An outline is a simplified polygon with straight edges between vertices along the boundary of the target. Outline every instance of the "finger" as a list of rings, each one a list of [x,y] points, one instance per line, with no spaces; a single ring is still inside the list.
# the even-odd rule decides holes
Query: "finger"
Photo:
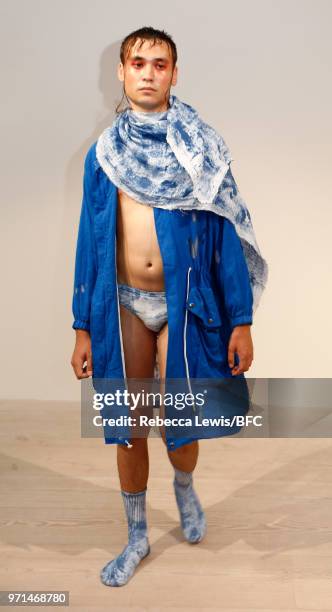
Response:
[[[79,378],[79,374],[81,370],[80,367],[79,362],[75,361],[77,360],[72,360],[71,363],[72,366],[75,374],[76,378]]]
[[[232,368],[234,365],[234,359],[235,347],[232,345],[230,345],[228,349],[228,363],[230,368]]]
[[[91,376],[93,372],[92,359],[92,353],[89,353],[87,357],[87,375],[90,376]]]
[[[87,364],[85,360],[84,365],[83,369],[82,367],[82,372],[80,376],[81,380],[83,378],[88,378],[89,376],[88,372],[87,371]]]
[[[83,362],[81,361],[74,361],[72,364],[74,371],[75,374],[78,380],[79,379],[85,378],[88,376],[85,372],[85,368],[82,368]]]
[[[242,357],[242,359],[240,356],[240,360],[239,364],[232,369],[232,373],[236,374],[237,375],[245,372],[248,371],[251,364],[251,362],[249,358],[247,356],[246,358]]]
[[[233,376],[234,375],[239,375],[245,371],[245,370],[242,369],[238,367],[236,367],[231,370]]]
[[[234,366],[232,370],[237,375],[243,372],[244,360],[243,356],[237,352],[238,360],[238,361],[237,365]]]

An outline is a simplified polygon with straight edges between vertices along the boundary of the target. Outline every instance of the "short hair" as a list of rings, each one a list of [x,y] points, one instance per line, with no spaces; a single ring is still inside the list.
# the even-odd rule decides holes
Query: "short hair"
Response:
[[[171,36],[163,30],[159,30],[152,27],[143,27],[136,30],[127,35],[122,41],[120,49],[120,57],[123,67],[131,49],[135,44],[138,39],[141,39],[141,43],[138,48],[140,48],[144,41],[149,40],[153,40],[153,45],[162,41],[163,41],[170,47],[172,58],[173,70],[177,61],[177,48]],[[128,100],[123,87],[123,93],[122,98],[116,108],[114,113],[119,114],[127,109],[120,110],[124,97]]]
[[[153,45],[164,41],[169,47],[171,52],[173,64],[173,69],[177,61],[177,48],[171,36],[163,30],[159,30],[152,27],[143,27],[136,30],[127,35],[122,41],[120,49],[120,58],[123,65],[124,65],[130,51],[138,39],[141,39],[141,43],[138,48],[147,40],[153,40]]]

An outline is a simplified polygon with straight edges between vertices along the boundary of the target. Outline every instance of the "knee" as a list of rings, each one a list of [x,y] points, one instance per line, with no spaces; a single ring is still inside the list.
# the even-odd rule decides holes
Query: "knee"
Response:
[[[174,450],[168,450],[169,453],[174,457],[187,457],[197,453],[198,451],[198,441],[196,440],[190,443],[182,445]]]

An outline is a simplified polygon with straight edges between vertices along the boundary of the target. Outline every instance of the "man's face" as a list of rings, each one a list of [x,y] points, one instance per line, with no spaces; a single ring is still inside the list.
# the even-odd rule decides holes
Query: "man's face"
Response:
[[[138,39],[130,51],[123,66],[121,62],[118,67],[118,77],[124,84],[125,92],[131,104],[133,110],[144,112],[161,112],[168,109],[168,100],[171,86],[176,85],[177,79],[177,66],[173,67],[171,50],[167,44],[163,41],[159,44],[154,44],[151,40],[144,41],[138,49],[142,39]]]

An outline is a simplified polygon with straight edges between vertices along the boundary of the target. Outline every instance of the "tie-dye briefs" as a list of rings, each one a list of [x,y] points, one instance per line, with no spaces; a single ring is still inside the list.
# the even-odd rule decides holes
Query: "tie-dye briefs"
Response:
[[[119,302],[131,312],[141,319],[141,320],[147,328],[155,332],[159,332],[160,330],[167,321],[167,308],[166,295],[165,291],[151,291],[139,289],[122,283],[117,283],[118,288]]]

